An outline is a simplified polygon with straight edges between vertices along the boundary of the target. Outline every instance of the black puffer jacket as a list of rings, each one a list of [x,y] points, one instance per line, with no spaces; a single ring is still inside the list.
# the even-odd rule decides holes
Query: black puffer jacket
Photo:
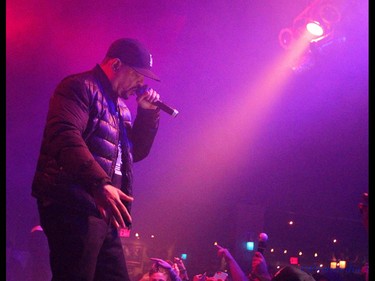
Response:
[[[51,99],[39,157],[37,167],[32,186],[32,195],[42,203],[49,203],[54,202],[70,206],[91,213],[98,213],[91,195],[93,189],[103,184],[112,182],[118,151],[118,144],[121,139],[122,165],[123,178],[121,188],[126,194],[132,194],[132,163],[144,159],[149,153],[159,126],[160,110],[149,110],[138,108],[136,117],[132,126],[130,111],[122,99],[117,99],[111,89],[110,83],[98,64],[94,69],[83,73],[72,75],[63,79],[56,89]],[[127,129],[120,131],[121,126]]]

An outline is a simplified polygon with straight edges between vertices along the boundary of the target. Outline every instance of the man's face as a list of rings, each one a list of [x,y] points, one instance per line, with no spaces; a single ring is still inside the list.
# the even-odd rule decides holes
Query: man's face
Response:
[[[166,274],[160,272],[156,272],[154,273],[150,276],[149,281],[167,281],[168,277],[167,278]]]
[[[116,77],[115,82],[113,85],[113,90],[117,93],[119,97],[126,99],[128,99],[131,95],[135,95],[135,92],[137,88],[143,85],[144,81],[144,76],[140,74],[132,68],[126,65],[122,64],[121,65],[119,69],[116,74]]]

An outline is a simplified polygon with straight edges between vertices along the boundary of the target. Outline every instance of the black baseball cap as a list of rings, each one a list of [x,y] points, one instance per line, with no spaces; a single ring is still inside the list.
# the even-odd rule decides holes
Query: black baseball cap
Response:
[[[118,58],[126,65],[130,66],[139,73],[147,77],[157,81],[160,81],[159,77],[151,71],[153,60],[151,53],[146,49],[142,43],[137,40],[129,38],[122,38],[113,42],[110,46],[107,52],[106,57],[111,58]]]

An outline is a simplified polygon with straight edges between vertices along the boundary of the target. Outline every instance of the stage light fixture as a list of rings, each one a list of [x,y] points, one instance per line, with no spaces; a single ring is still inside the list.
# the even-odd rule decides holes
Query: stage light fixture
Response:
[[[341,269],[345,269],[346,267],[346,261],[342,260],[340,261],[339,262],[339,268]]]
[[[252,241],[247,241],[246,244],[246,249],[249,251],[253,251],[254,249],[254,242]]]
[[[335,43],[345,42],[346,38],[342,35],[339,37],[335,34],[336,24],[341,21],[341,11],[340,0],[313,0],[303,11],[294,18],[290,27],[282,28],[279,33],[278,38],[280,46],[292,53],[296,54],[290,66],[295,73],[303,72],[310,69],[315,65],[316,55],[321,54],[323,49]]]
[[[319,37],[323,35],[324,33],[324,31],[322,27],[319,23],[320,22],[315,21],[311,21],[306,24],[306,28],[313,36],[317,36]]]
[[[281,46],[286,49],[289,49],[294,41],[299,39],[308,41],[309,42],[316,42],[333,35],[334,27],[341,19],[341,13],[338,7],[331,3],[333,1],[325,0],[315,0],[310,3],[301,13],[294,18],[291,27],[281,29],[279,33],[279,42]]]

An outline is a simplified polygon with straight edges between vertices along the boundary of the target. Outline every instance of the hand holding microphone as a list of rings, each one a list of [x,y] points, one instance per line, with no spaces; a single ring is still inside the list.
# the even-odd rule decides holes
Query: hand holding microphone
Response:
[[[257,251],[262,253],[263,254],[266,247],[267,246],[266,243],[268,239],[268,235],[265,233],[260,233],[258,237],[258,246]]]
[[[251,281],[256,280],[271,280],[271,276],[269,272],[268,271],[268,267],[265,259],[263,255],[266,247],[266,243],[268,239],[268,235],[265,233],[260,233],[258,236],[258,243],[257,252],[254,253],[252,260],[252,269],[250,273],[249,278]]]
[[[176,116],[179,112],[175,109],[167,105],[160,100],[154,100],[156,101],[151,101],[151,105],[152,104],[158,107],[165,112],[169,114],[173,117],[177,117]],[[142,85],[144,86],[140,87],[136,90],[136,94],[138,97],[146,92],[153,90],[147,86],[149,85]]]

